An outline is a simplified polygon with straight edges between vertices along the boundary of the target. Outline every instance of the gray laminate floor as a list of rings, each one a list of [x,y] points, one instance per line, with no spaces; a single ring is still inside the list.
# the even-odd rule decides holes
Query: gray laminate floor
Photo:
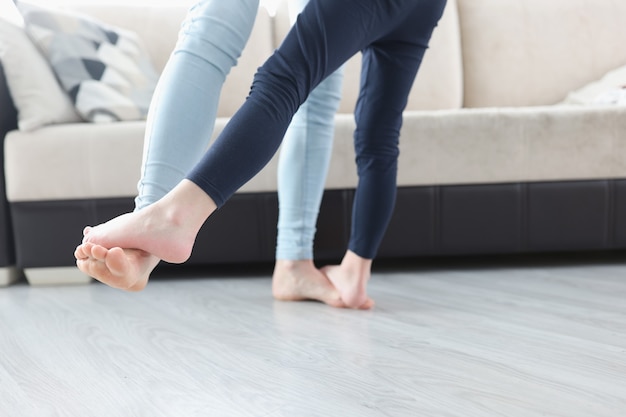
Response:
[[[241,272],[169,271],[153,280],[143,293],[123,293],[96,283],[86,286],[33,288],[21,283],[0,290],[0,416],[30,416],[113,417],[140,416],[255,416],[333,416],[346,417],[389,416],[626,417],[626,263],[613,258],[607,261],[515,259],[509,262],[441,261],[377,268],[369,289],[378,306],[371,312],[338,310],[313,302],[292,303],[273,301],[270,291],[270,268]]]

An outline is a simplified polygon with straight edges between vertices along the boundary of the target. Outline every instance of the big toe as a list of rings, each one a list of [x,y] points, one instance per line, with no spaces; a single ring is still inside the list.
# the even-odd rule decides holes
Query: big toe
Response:
[[[129,274],[129,265],[123,249],[116,247],[109,250],[106,256],[106,264],[108,268],[113,275],[119,276],[123,276]]]
[[[358,307],[361,310],[367,310],[372,309],[375,305],[374,299],[368,298],[365,302]]]

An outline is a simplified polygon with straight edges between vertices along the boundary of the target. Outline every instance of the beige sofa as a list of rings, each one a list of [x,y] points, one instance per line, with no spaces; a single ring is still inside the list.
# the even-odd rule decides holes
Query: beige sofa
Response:
[[[563,104],[568,95],[626,64],[626,24],[626,3],[609,0],[455,0],[449,0],[443,19],[436,30],[410,98],[402,132],[397,209],[379,255],[384,258],[553,251],[610,250],[626,248],[626,108],[613,105]],[[80,241],[82,225],[100,222],[132,208],[142,155],[144,121],[105,124],[79,123],[49,125],[33,131],[9,130],[4,137],[4,171],[17,268],[24,269],[31,284],[89,282],[73,266],[72,248]],[[276,215],[276,158],[240,191],[203,229],[190,263],[272,262]],[[348,235],[351,199],[356,180],[352,144],[353,110],[358,88],[359,57],[347,63],[342,105],[336,120],[336,139],[316,241],[316,254],[320,260],[334,260],[342,254]],[[161,71],[175,42],[186,7],[85,6],[77,9],[101,20],[136,31],[145,42],[156,68]],[[289,25],[284,1],[273,15],[260,11],[250,42],[224,86],[216,135],[245,98],[254,71],[279,43]]]

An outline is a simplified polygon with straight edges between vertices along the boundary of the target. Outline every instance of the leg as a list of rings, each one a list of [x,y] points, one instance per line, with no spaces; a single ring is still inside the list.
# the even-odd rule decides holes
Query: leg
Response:
[[[188,256],[199,228],[209,215],[264,166],[276,150],[294,113],[312,89],[356,52],[383,36],[406,20],[406,12],[416,8],[414,0],[382,0],[364,7],[360,0],[320,0],[309,3],[281,46],[263,66],[257,74],[249,97],[202,159],[181,183],[163,198],[146,209],[123,216],[96,228],[85,236],[85,241],[108,248],[118,247],[144,250],[168,262],[183,262]],[[83,246],[75,251],[79,262],[87,249]]]
[[[312,90],[353,55],[378,40],[386,38],[397,26],[415,24],[406,17],[412,12],[424,10],[429,19],[436,17],[435,23],[443,11],[444,0],[382,0],[364,3],[358,0],[318,0],[309,2],[281,45],[259,70],[255,76],[250,94],[244,104],[234,115],[222,133],[187,177],[203,189],[212,199],[220,207],[244,184],[264,167],[277,150],[293,116]],[[429,34],[434,24],[427,18]]]
[[[376,2],[376,6],[384,9],[380,15],[372,8],[363,6],[356,0],[337,1],[333,0],[310,1],[277,51],[264,63],[255,76],[249,97],[232,118],[220,136],[187,177],[206,191],[220,208],[232,194],[264,167],[277,150],[293,116],[312,90],[353,55],[386,30],[384,18],[389,17],[392,23],[403,18],[401,10],[387,10]],[[403,0],[404,8],[413,7],[410,0]],[[364,27],[363,21],[372,22],[370,27]],[[235,167],[231,161],[237,162]],[[380,3],[392,2],[387,0]]]
[[[137,211],[161,198],[178,184],[198,161],[207,148],[213,131],[221,90],[226,77],[237,61],[250,35],[258,9],[259,0],[232,0],[227,2],[216,0],[201,0],[192,7],[182,25],[177,44],[162,74],[152,100],[146,128],[141,178],[138,184],[138,195],[135,200]]]
[[[329,267],[323,270],[340,293],[343,301],[349,306],[359,306],[369,302],[366,293],[366,285],[371,275],[371,266],[392,214],[395,202],[398,149],[398,142],[402,121],[402,116],[410,90],[427,47],[432,32],[442,12],[444,2],[438,5],[431,3],[432,9],[417,8],[410,16],[408,23],[399,27],[364,50],[360,94],[355,114],[357,128],[354,135],[356,157],[359,180],[353,205],[351,236],[347,253],[339,266]]]
[[[313,262],[313,240],[319,207],[323,192],[327,169],[331,154],[334,131],[334,119],[341,97],[343,73],[341,69],[336,71],[313,90],[307,99],[294,116],[282,142],[278,166],[278,188],[279,210],[276,260],[272,282],[273,294],[276,299],[288,301],[296,301],[310,299],[317,300],[336,307],[343,307],[339,295],[326,276],[317,269]],[[291,0],[289,4],[292,24],[309,0]]]
[[[276,262],[273,277],[273,293],[276,299],[294,301],[308,299],[315,299],[333,306],[343,306],[337,292],[324,274],[316,268],[313,262],[313,241],[318,212],[323,193],[327,170],[331,155],[334,130],[334,117],[339,105],[343,74],[341,69],[331,75],[312,91],[307,100],[294,116],[283,141],[278,166],[278,186],[279,210]]]
[[[183,179],[207,148],[214,127],[221,88],[229,71],[235,64],[249,37],[258,8],[258,0],[236,0],[225,2],[214,0],[202,0],[192,7],[183,23],[177,44],[164,70],[152,100],[147,122],[141,178],[138,184],[138,195],[135,200],[136,210],[141,210],[160,199]],[[125,256],[124,252],[114,252],[105,259],[106,253],[96,249],[96,263],[82,262],[82,269],[88,274],[100,279],[117,288],[136,290],[144,288],[152,271],[159,264],[159,259],[153,255],[130,249]]]

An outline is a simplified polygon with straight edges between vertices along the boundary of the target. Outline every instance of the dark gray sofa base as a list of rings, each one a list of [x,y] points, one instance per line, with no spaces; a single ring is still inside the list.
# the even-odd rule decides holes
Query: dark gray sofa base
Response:
[[[626,248],[626,180],[595,180],[585,181],[421,187],[404,187],[399,189],[395,213],[379,252],[378,259],[424,257],[448,255],[508,254],[573,251],[600,251]],[[25,268],[74,266],[73,250],[80,241],[83,225],[98,224],[133,208],[132,198],[11,203],[18,266]],[[275,193],[237,194],[207,221],[199,235],[188,265],[273,262],[275,245],[278,205]],[[315,251],[317,261],[331,261],[340,259],[345,250],[349,235],[353,190],[333,190],[326,192],[320,214]]]
[[[15,263],[15,258],[10,213],[5,191],[4,164],[4,146],[0,146],[0,284],[7,284],[16,279],[17,275],[13,270]],[[5,132],[12,130],[17,129],[17,112],[11,100],[5,80],[3,67],[0,64],[0,137],[2,145]]]

